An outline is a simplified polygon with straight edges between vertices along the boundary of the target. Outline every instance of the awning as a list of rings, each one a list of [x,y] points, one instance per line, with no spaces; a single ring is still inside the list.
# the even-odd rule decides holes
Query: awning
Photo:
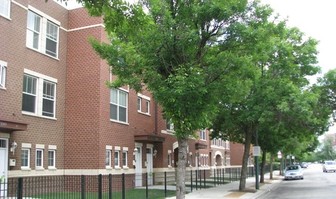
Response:
[[[157,135],[151,134],[146,134],[144,135],[135,135],[134,138],[136,142],[164,142],[165,140],[165,138]]]
[[[9,133],[15,131],[23,131],[27,130],[27,128],[28,124],[16,121],[7,120],[3,119],[0,118],[0,131],[3,132],[7,132]]]

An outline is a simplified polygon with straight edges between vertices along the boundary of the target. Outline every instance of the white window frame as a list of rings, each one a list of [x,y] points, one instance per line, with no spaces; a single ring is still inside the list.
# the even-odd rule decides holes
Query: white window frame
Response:
[[[105,156],[105,167],[108,168],[113,168],[111,166],[111,162],[112,150],[108,149],[106,149]]]
[[[31,77],[32,78],[36,80],[36,84],[35,93],[32,93],[26,92],[25,88],[22,89],[22,95],[35,96],[35,106],[33,111],[23,110],[22,111],[23,114],[37,116],[47,118],[56,119],[56,107],[57,79],[43,75],[39,73],[34,72],[27,69],[24,69],[24,76],[23,81],[25,81],[25,76]],[[43,112],[43,104],[44,100],[47,100],[53,102],[53,109],[52,116],[48,115],[45,115],[47,114]],[[50,84],[54,86],[53,93],[54,91],[53,96],[51,95],[47,95],[47,93],[44,93],[44,83]],[[22,100],[22,104],[23,106],[23,102]]]
[[[204,129],[205,130],[200,130],[200,139],[203,140],[207,140],[206,135],[206,130]]]
[[[28,148],[25,147],[21,149],[21,169],[24,170],[30,169],[30,150],[32,149]],[[24,164],[25,161],[22,160],[26,160],[27,158],[27,164]],[[22,156],[25,155],[25,157]]]
[[[168,153],[168,158],[167,156],[168,160],[167,159],[168,162],[168,166],[169,168],[172,167],[172,151],[170,150],[169,149],[167,155]]]
[[[53,58],[58,58],[59,50],[59,36],[60,22],[56,20],[42,12],[31,6],[28,6],[27,19],[26,47],[27,46],[29,48],[37,51]],[[52,41],[56,43],[55,50],[54,54],[49,52],[48,54],[47,45],[47,41]],[[39,18],[39,23],[37,28],[35,22],[35,20],[29,21],[30,17],[28,17],[33,15]],[[56,30],[53,35],[48,34],[48,25],[52,25]],[[34,46],[34,38],[37,37],[37,42],[38,42],[37,46]],[[31,24],[34,27],[30,27]]]
[[[52,149],[49,149],[48,152],[48,169],[55,169],[56,167],[56,150]],[[51,158],[50,154],[52,154],[52,158]],[[52,161],[52,165],[49,163],[51,163],[51,159]]]
[[[36,149],[35,158],[35,165],[36,169],[43,169],[43,150],[42,148],[38,148]],[[40,153],[41,156],[39,157],[38,154]],[[39,161],[40,161],[40,165],[39,166]],[[38,159],[40,158],[40,160]]]
[[[128,151],[124,149],[123,148],[122,155],[122,164],[123,168],[128,168]]]
[[[140,93],[138,93],[137,96],[138,96],[137,103],[137,108],[138,112],[143,114],[150,115],[150,99],[151,101],[150,97],[147,96]],[[143,100],[145,103],[145,107],[141,107],[143,106]]]
[[[1,88],[5,89],[6,87],[6,83],[7,67],[7,62],[1,61],[0,59],[0,88]]]
[[[111,89],[110,92],[110,120],[115,122],[124,123],[128,124],[128,99],[129,95],[128,91],[121,89]],[[122,121],[120,117],[120,108],[125,109],[126,118],[124,119],[127,121]],[[117,114],[116,112],[117,118],[112,118],[112,106],[116,106]],[[122,105],[120,101],[120,93],[125,94],[125,105]],[[116,99],[114,99],[114,93],[116,93]]]
[[[0,16],[2,16],[8,19],[10,19],[10,14],[11,0],[2,0],[3,3],[0,4]]]
[[[120,150],[115,150],[114,153],[114,165],[115,169],[120,169]]]

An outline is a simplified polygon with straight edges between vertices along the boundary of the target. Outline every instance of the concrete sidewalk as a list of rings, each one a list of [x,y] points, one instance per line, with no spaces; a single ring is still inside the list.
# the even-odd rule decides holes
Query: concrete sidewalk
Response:
[[[259,184],[259,190],[255,190],[255,177],[251,177],[246,179],[246,189],[243,193],[239,191],[239,181],[232,182],[224,185],[220,185],[212,188],[198,190],[194,190],[194,191],[185,195],[185,199],[220,199],[224,198],[229,199],[255,199],[270,191],[274,187],[283,180],[283,176],[279,176],[279,171],[273,171],[273,180],[269,180],[269,173],[265,175],[265,183]],[[170,197],[166,199],[174,199],[177,197]]]

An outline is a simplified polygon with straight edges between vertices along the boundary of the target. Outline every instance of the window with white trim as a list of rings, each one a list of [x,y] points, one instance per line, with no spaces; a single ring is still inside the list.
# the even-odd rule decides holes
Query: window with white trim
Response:
[[[111,89],[110,94],[110,118],[111,120],[120,122],[127,123],[128,121],[128,93],[119,89]]]
[[[5,18],[10,18],[10,10],[11,0],[0,0],[0,16],[7,17]]]
[[[43,168],[43,149],[36,149],[36,153],[35,158],[36,159],[35,163],[35,167],[38,168]]]
[[[48,168],[55,168],[56,166],[56,150],[49,149],[48,152]]]
[[[55,118],[55,114],[56,86],[57,80],[37,73],[32,72],[29,74],[29,70],[25,70],[23,81],[22,109],[23,113],[32,115],[48,117]]]
[[[123,167],[127,167],[127,164],[128,160],[127,162],[128,158],[127,157],[128,151],[124,150],[123,151],[123,155],[122,159],[123,163]]]
[[[51,56],[57,58],[58,56],[59,31],[59,22],[52,22],[51,18],[40,12],[34,9],[34,11],[28,9],[27,26],[27,34],[26,43],[27,47],[34,49],[40,52]]]
[[[7,67],[7,62],[1,61],[0,59],[0,88],[5,88],[6,79]]]
[[[149,114],[150,112],[150,97],[146,96],[142,94],[138,93],[137,106],[138,112],[146,114]]]
[[[30,149],[28,148],[22,148],[21,153],[21,168],[23,169],[27,168],[26,169],[30,168]]]
[[[120,160],[119,162],[120,159],[119,154],[120,156],[120,151],[115,151],[114,154],[114,164],[115,168],[120,168]]]
[[[166,120],[166,126],[167,130],[174,131],[174,125],[171,120]]]
[[[200,133],[200,139],[202,140],[206,140],[206,131],[205,130],[201,130]]]
[[[112,151],[110,149],[106,149],[105,160],[105,166],[107,167],[111,167],[111,157]]]

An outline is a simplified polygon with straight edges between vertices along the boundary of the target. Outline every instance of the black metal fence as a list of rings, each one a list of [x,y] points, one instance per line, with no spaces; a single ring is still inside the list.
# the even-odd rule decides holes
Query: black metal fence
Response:
[[[0,183],[0,198],[15,198],[20,199],[24,198],[35,199],[134,199],[156,199],[175,196],[175,188],[176,184],[175,175],[176,175],[175,171],[157,172],[150,174],[144,173],[137,177],[135,174],[101,175],[73,175],[51,176],[9,178],[7,181]],[[187,171],[186,178],[186,186],[187,192],[192,192],[193,190],[204,189],[239,180],[240,177],[241,167],[231,167],[227,168],[194,170]],[[253,171],[253,167],[248,167],[247,177],[251,177],[254,175]],[[140,179],[140,182],[135,181]]]

